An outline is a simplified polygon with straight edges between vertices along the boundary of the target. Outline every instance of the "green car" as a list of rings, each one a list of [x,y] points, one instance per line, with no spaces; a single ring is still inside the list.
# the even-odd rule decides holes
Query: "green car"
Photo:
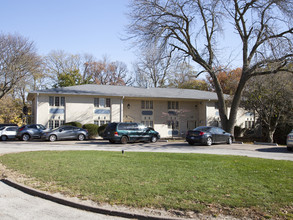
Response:
[[[125,144],[128,142],[136,142],[140,141],[149,142],[156,142],[160,137],[159,133],[154,130],[153,128],[147,127],[142,124],[138,123],[110,123],[106,128],[103,135],[103,139],[107,140],[111,143],[120,143]]]

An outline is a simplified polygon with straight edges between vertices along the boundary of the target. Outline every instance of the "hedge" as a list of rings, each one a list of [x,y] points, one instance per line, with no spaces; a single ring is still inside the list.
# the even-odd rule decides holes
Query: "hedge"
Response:
[[[87,130],[88,130],[89,136],[89,138],[93,138],[97,136],[98,132],[98,130],[99,126],[95,124],[85,124],[81,127],[83,128]]]
[[[64,124],[66,125],[70,125],[75,126],[81,128],[82,128],[82,124],[79,122],[68,122]]]

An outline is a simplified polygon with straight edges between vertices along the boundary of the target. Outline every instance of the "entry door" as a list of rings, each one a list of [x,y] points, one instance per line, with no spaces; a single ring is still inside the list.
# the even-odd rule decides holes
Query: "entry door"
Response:
[[[188,120],[187,123],[187,130],[194,130],[192,129],[196,128],[196,121],[194,120]]]

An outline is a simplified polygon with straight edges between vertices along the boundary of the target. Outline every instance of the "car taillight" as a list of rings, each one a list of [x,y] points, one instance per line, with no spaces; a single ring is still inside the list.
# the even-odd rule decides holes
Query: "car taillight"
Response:
[[[20,127],[19,131],[22,131],[24,128],[25,127],[21,128]]]
[[[201,136],[205,134],[204,132],[200,132],[199,135]]]
[[[114,132],[114,136],[118,136],[118,132]]]

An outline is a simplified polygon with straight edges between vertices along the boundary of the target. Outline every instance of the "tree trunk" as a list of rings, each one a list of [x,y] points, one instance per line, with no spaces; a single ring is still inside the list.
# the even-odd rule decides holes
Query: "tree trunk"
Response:
[[[273,143],[273,139],[274,131],[272,131],[269,129],[268,128],[267,139],[268,144],[269,143]]]
[[[236,122],[237,114],[241,99],[243,89],[244,89],[245,84],[247,81],[245,77],[241,77],[236,91],[233,98],[230,110],[229,118],[227,121],[226,126],[224,123],[223,128],[224,130],[234,135],[234,126]],[[244,74],[243,72],[242,75]],[[222,121],[222,118],[221,119]]]

